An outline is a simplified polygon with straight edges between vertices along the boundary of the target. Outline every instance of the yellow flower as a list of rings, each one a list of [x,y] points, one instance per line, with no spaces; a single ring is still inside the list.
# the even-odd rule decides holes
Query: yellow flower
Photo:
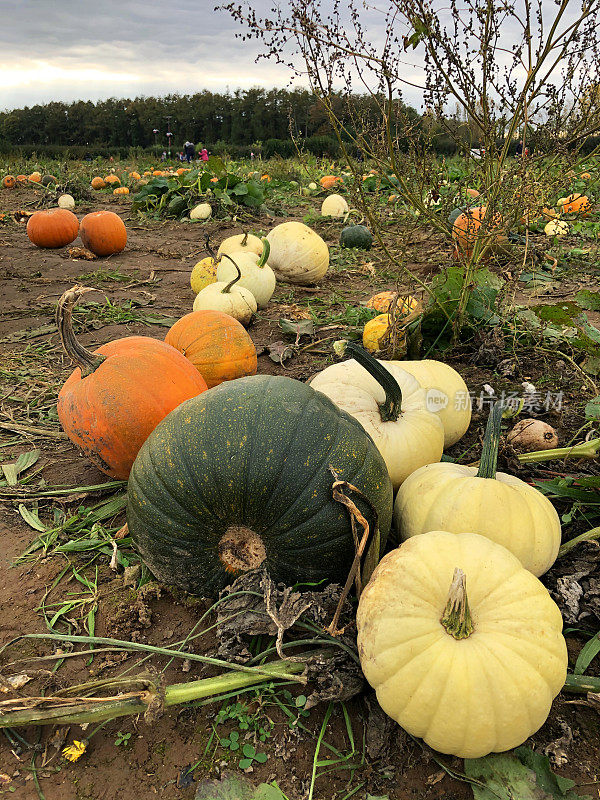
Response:
[[[72,745],[65,747],[62,752],[64,757],[68,760],[72,762],[76,761],[86,752],[87,746],[87,741],[82,741],[74,740]]]

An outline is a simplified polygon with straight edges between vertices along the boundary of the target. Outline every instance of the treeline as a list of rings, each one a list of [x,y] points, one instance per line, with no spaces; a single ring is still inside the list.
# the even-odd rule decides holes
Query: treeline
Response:
[[[286,141],[293,148],[291,137],[293,133],[303,140],[326,136],[329,142],[320,142],[326,148],[333,139],[326,112],[320,102],[308,91],[256,88],[232,93],[216,93],[205,91],[192,95],[174,95],[128,99],[111,99],[97,102],[81,101],[71,103],[53,102],[0,113],[0,140],[14,147],[66,146],[118,148],[140,147],[145,149],[157,145],[165,150],[170,137],[173,149],[180,150],[186,140],[212,148],[219,142],[225,142],[231,147],[249,148],[260,143]],[[339,109],[350,127],[360,120],[361,127],[378,124],[379,112],[376,104],[369,96],[355,95],[348,105],[340,99]],[[418,113],[410,108],[410,113],[416,117]]]

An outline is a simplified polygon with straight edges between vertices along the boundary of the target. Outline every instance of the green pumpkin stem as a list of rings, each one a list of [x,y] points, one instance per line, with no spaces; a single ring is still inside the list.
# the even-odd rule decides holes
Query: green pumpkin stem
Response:
[[[386,398],[379,406],[382,421],[396,421],[401,414],[402,398],[402,392],[398,383],[391,373],[360,345],[352,341],[342,340],[334,343],[334,350],[338,356],[351,356],[381,385],[385,392]]]
[[[257,263],[257,266],[262,268],[266,265],[270,254],[270,244],[266,238],[262,238],[263,247],[263,251]]]
[[[452,582],[449,590],[447,602],[442,616],[440,622],[447,632],[457,640],[468,638],[472,634],[474,627],[470,612],[466,590],[466,577],[463,571],[457,567],[454,571]]]
[[[227,258],[232,262],[234,266],[237,271],[237,275],[222,289],[222,293],[229,293],[233,285],[237,283],[242,277],[240,268],[234,260],[227,254],[223,254],[220,258]]]
[[[498,401],[492,408],[489,415],[483,441],[483,445],[477,477],[490,479],[494,479],[496,474],[501,425],[504,409],[504,405],[502,401]]]
[[[58,302],[55,317],[60,340],[65,353],[79,366],[83,377],[90,375],[104,362],[106,356],[98,355],[86,349],[76,339],[72,325],[72,318],[73,310],[79,299],[85,293],[97,290],[79,285],[75,285],[61,296]]]

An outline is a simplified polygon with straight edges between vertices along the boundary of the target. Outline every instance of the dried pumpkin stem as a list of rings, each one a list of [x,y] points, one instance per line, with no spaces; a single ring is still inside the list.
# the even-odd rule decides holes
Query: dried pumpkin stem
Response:
[[[72,318],[73,310],[80,297],[85,293],[98,290],[79,285],[75,285],[61,296],[58,302],[56,312],[56,322],[62,347],[67,355],[80,367],[82,376],[87,376],[91,374],[102,364],[106,357],[95,354],[83,347],[76,339],[72,325]]]
[[[382,422],[396,421],[401,414],[402,398],[402,392],[398,383],[391,373],[361,346],[352,341],[342,340],[334,343],[334,350],[338,356],[351,356],[378,382],[385,392],[386,398],[384,402],[379,405]]]
[[[477,477],[481,478],[494,479],[496,475],[499,443],[500,439],[501,425],[504,409],[504,405],[502,401],[498,401],[492,408],[489,415],[483,441],[483,446],[478,470]]]
[[[222,289],[222,293],[229,293],[233,285],[237,283],[241,278],[241,270],[231,256],[227,254],[223,254],[220,258],[226,258],[230,260],[233,264],[237,271],[237,275]]]
[[[452,582],[449,590],[447,603],[440,621],[442,625],[450,635],[457,640],[468,638],[472,633],[474,628],[469,607],[466,589],[466,577],[463,571],[457,567],[454,571]]]

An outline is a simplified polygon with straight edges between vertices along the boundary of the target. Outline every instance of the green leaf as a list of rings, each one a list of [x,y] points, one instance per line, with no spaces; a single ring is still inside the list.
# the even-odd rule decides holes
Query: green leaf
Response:
[[[245,757],[253,759],[252,758],[254,757],[256,752],[255,749],[252,745],[248,744],[244,744],[243,749],[242,751]]]
[[[600,396],[597,396],[588,402],[585,407],[585,413],[586,419],[596,420],[600,420]]]
[[[263,784],[258,785],[254,799],[255,800],[286,800],[286,798],[282,791],[275,785],[271,784]]]
[[[267,754],[263,753],[256,753],[255,757],[254,755],[254,760],[259,763],[263,764],[264,762],[265,764],[268,759],[268,758]]]
[[[209,780],[203,781],[198,785],[195,797],[195,800],[255,800],[256,796],[254,788],[245,776],[239,776],[231,774],[226,774],[218,781]]]
[[[240,760],[239,765],[240,769],[246,769],[253,765],[251,764],[253,763],[251,758],[245,758]]]
[[[587,796],[580,796],[570,790],[575,782],[557,776],[552,773],[548,758],[525,747],[520,747],[512,753],[494,754],[478,759],[465,759],[464,766],[466,776],[474,781],[471,786],[475,800],[592,800]]]
[[[595,311],[600,311],[600,292],[596,292],[586,289],[582,289],[574,296],[580,308]]]
[[[18,509],[20,515],[29,526],[38,531],[43,532],[47,531],[47,527],[42,523],[37,514],[31,511],[23,504],[19,504]]]
[[[227,169],[225,164],[221,158],[216,156],[210,156],[207,163],[207,168],[217,176],[222,176],[227,174]]]
[[[574,674],[582,675],[596,656],[600,653],[600,632],[599,632],[587,642],[582,648],[578,656],[574,669]]]

